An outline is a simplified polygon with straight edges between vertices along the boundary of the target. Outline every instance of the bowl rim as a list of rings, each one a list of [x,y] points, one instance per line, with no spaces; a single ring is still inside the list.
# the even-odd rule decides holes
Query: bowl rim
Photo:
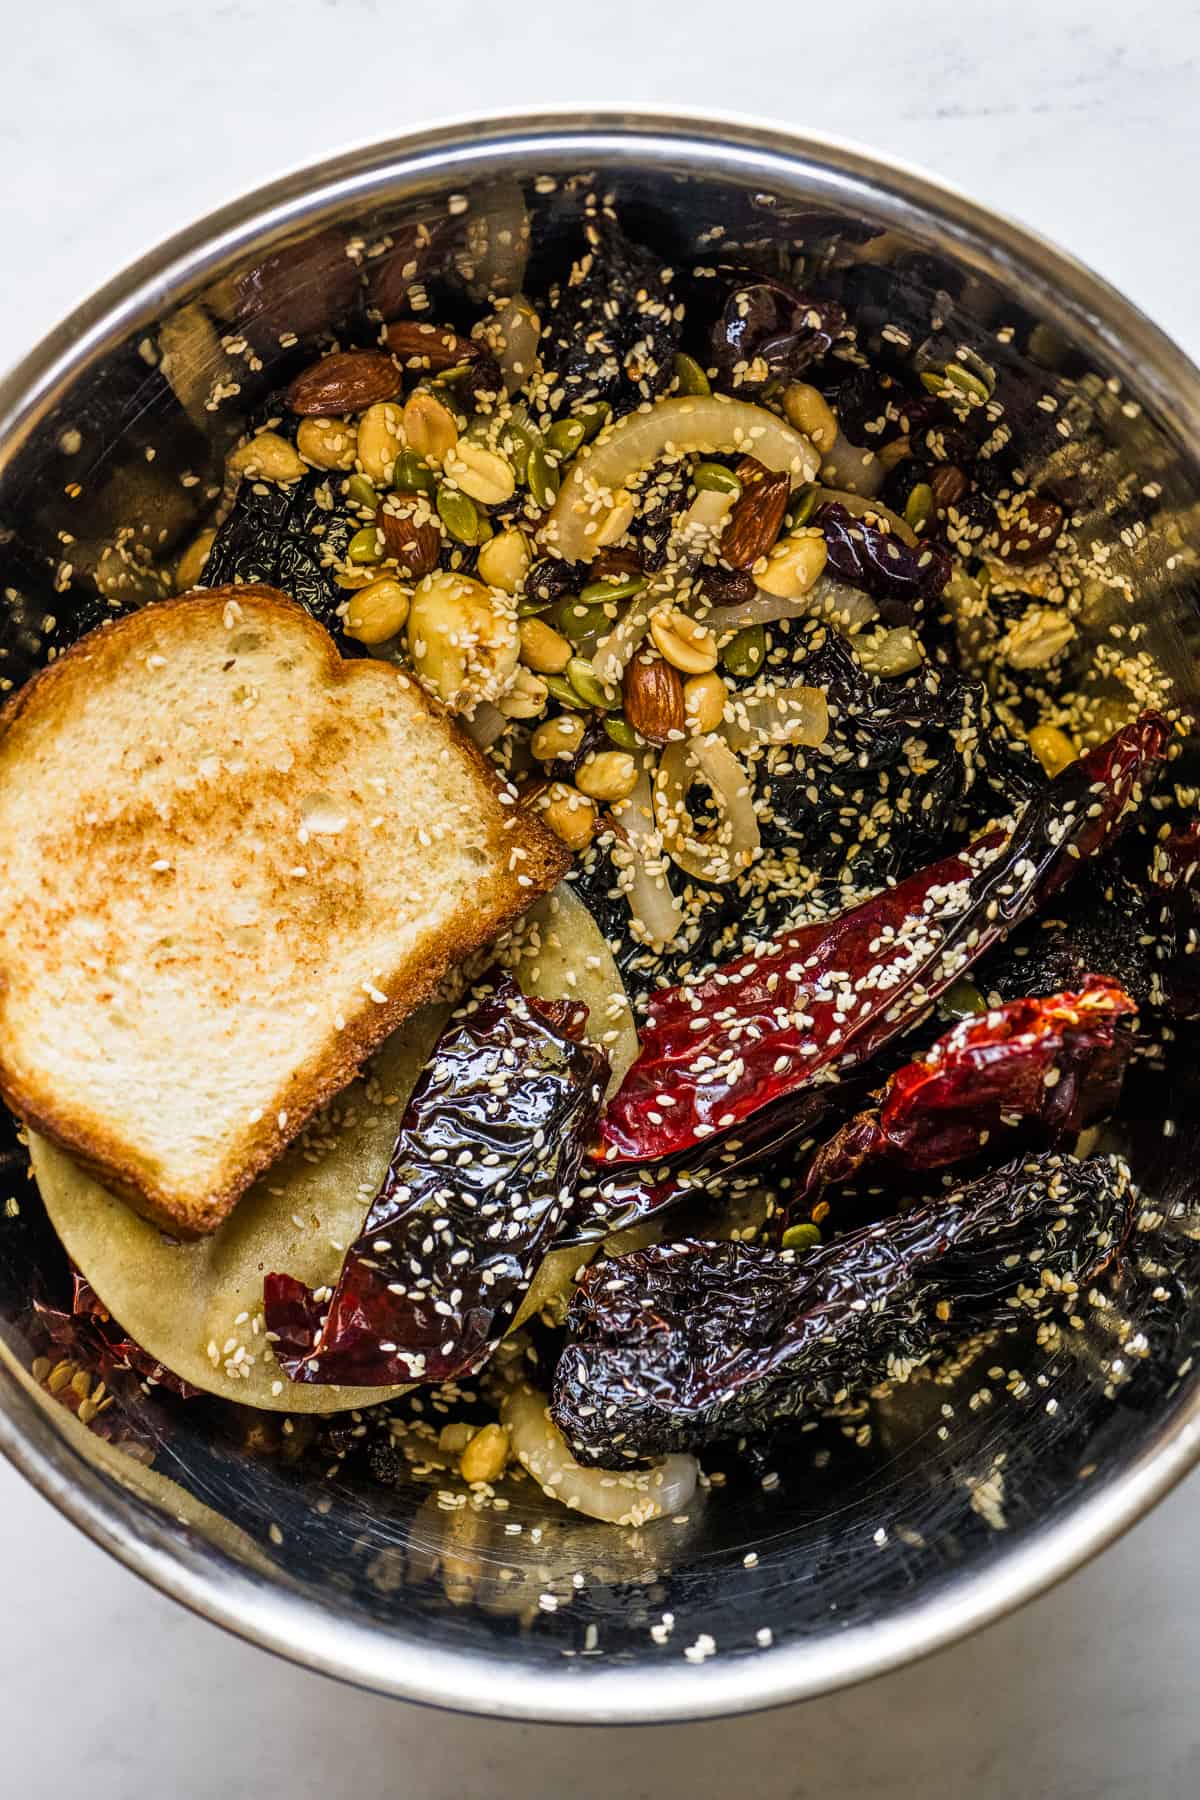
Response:
[[[819,1695],[913,1662],[1008,1613],[1081,1566],[1141,1517],[1200,1460],[1200,1370],[1134,1458],[1057,1517],[993,1556],[982,1568],[875,1623],[692,1664],[679,1652],[652,1672],[577,1659],[540,1670],[493,1655],[430,1645],[415,1632],[332,1617],[288,1587],[268,1581],[124,1488],[86,1460],[8,1367],[0,1362],[0,1450],[46,1499],[104,1549],[154,1586],[234,1634],[299,1665],[378,1693],[486,1716],[563,1723],[651,1723],[747,1712]],[[852,205],[857,198],[896,227],[927,235],[931,221],[965,264],[1023,289],[1035,310],[1062,326],[1136,393],[1181,448],[1200,459],[1200,372],[1172,340],[1100,276],[1035,233],[923,173],[849,143],[728,113],[590,108],[463,115],[384,142],[363,143],[281,175],[183,228],[112,278],[0,378],[0,471],[77,373],[103,346],[135,329],[238,253],[380,194],[504,172],[527,173],[538,158],[661,166],[752,179],[768,191],[788,192],[802,175],[807,196]]]

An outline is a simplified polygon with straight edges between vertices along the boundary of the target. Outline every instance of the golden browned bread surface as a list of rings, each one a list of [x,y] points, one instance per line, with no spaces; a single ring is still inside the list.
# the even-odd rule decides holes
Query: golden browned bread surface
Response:
[[[534,819],[509,802],[485,761],[408,675],[386,662],[341,660],[331,638],[307,613],[268,587],[207,591],[150,606],[88,636],[19,692],[0,715],[0,1090],[12,1108],[153,1218],[184,1236],[214,1230],[255,1177],[456,963],[488,942],[563,874],[566,852]]]

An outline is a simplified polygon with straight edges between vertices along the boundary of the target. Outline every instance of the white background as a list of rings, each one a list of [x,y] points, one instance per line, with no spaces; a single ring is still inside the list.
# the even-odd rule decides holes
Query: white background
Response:
[[[109,0],[83,5],[0,0],[4,40],[0,100],[0,365],[12,360],[89,290],[179,224],[276,173],[346,145],[472,110],[599,102],[733,110],[854,139],[925,167],[1050,235],[1109,277],[1198,356],[1196,182],[1200,159],[1200,6],[1179,1],[838,0],[430,0]],[[468,1800],[516,1791],[531,1799],[753,1795],[755,1799],[1196,1800],[1200,1776],[1200,1476],[1097,1564],[1010,1621],[919,1667],[835,1699],[745,1721],[628,1731],[507,1726],[437,1715],[347,1691],[239,1645],[145,1589],[69,1528],[7,1468],[0,1465],[0,1793],[38,1800],[85,1787],[91,1800],[398,1797]]]

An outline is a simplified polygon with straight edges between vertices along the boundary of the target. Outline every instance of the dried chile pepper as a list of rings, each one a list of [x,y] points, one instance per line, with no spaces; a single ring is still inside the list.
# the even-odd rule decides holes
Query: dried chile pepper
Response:
[[[968,1333],[1066,1306],[1116,1260],[1132,1226],[1134,1191],[1126,1165],[1108,1157],[1084,1161],[1047,1152],[1006,1165],[947,1195],[803,1253],[750,1244],[686,1240],[658,1245],[594,1264],[584,1272],[568,1314],[568,1342],[559,1361],[551,1412],[580,1463],[612,1467],[666,1452],[684,1451],[826,1409],[848,1390],[862,1392],[886,1378],[901,1379],[938,1349]]]

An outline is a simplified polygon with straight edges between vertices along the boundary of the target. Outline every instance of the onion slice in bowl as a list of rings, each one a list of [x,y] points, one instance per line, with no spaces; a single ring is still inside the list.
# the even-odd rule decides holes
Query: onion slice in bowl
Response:
[[[549,1416],[547,1396],[520,1379],[507,1392],[501,1405],[501,1418],[509,1432],[513,1454],[548,1496],[585,1515],[619,1525],[640,1525],[661,1517],[675,1515],[691,1500],[697,1484],[699,1465],[691,1455],[670,1455],[646,1469],[622,1471],[583,1467],[571,1454],[563,1436]]]
[[[628,798],[611,809],[618,836],[613,848],[613,860],[629,902],[635,934],[656,947],[667,944],[677,936],[682,924],[682,909],[667,880],[668,860],[656,825],[653,794],[647,759],[643,757],[635,788]]]
[[[719,395],[670,397],[628,414],[603,431],[591,446],[576,457],[543,529],[543,541],[550,550],[570,561],[590,562],[601,547],[604,528],[620,493],[630,480],[666,455],[736,453],[751,454],[769,470],[788,472],[793,488],[816,477],[819,459],[809,440],[768,409]]]
[[[768,624],[783,620],[812,617],[825,618],[842,631],[851,632],[878,618],[878,605],[869,595],[832,576],[822,575],[807,593],[797,598],[785,598],[769,594],[760,589],[748,600],[716,606],[703,615],[703,623],[720,638],[756,624]]]
[[[686,874],[705,883],[721,883],[732,879],[751,864],[761,842],[749,776],[727,742],[716,733],[669,744],[662,753],[654,783],[654,812],[666,851]],[[708,782],[720,817],[714,830],[699,836],[687,806],[689,792],[697,778]]]
[[[829,711],[824,693],[819,689],[800,685],[775,687],[754,692],[740,691],[734,693],[731,701],[733,717],[723,728],[724,739],[734,751],[768,744],[788,744],[818,747],[826,740],[829,727]]]

